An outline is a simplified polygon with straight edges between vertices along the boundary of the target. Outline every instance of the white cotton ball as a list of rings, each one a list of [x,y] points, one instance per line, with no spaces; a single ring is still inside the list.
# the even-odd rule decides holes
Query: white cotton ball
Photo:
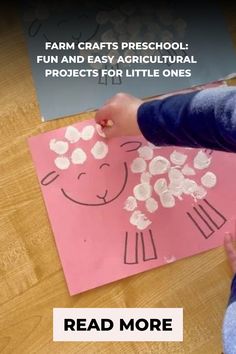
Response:
[[[175,168],[171,168],[168,173],[169,180],[171,181],[175,181],[180,180],[178,181],[184,180],[184,176],[179,169]]]
[[[149,172],[153,175],[161,174],[165,173],[169,170],[170,166],[170,162],[164,157],[160,156],[155,156],[149,164]]]
[[[147,218],[141,211],[137,210],[135,210],[132,214],[130,218],[130,223],[135,226],[140,230],[143,230],[148,227],[151,223],[151,221],[147,219]]]
[[[188,164],[184,165],[184,166],[181,171],[185,176],[191,176],[196,174],[194,169],[188,166]]]
[[[176,151],[173,151],[170,155],[170,159],[173,164],[178,165],[182,165],[186,162],[187,156],[188,155],[179,152],[175,150]]]
[[[72,126],[68,126],[65,133],[65,138],[71,143],[76,143],[80,138],[80,134],[78,130],[74,127]]]
[[[194,159],[194,168],[199,169],[204,169],[208,167],[210,165],[211,161],[211,157],[209,157],[206,153],[201,150],[201,151],[198,152]]]
[[[130,223],[135,226],[137,225],[139,217],[141,216],[139,215],[142,215],[141,211],[137,210],[135,210],[130,217]]]
[[[136,209],[137,205],[137,201],[136,201],[135,197],[131,196],[129,196],[126,201],[125,204],[124,209],[128,211],[134,211],[132,210]]]
[[[208,188],[211,188],[215,186],[217,182],[217,178],[215,174],[211,172],[209,172],[205,173],[201,178],[201,181],[202,185]]]
[[[140,173],[145,171],[146,167],[146,163],[144,159],[139,157],[137,158],[136,158],[132,161],[131,166],[130,168],[133,173]]]
[[[182,195],[184,191],[183,186],[184,180],[172,180],[169,184],[168,189],[170,193],[176,197],[179,197],[177,198],[182,199],[181,196]]]
[[[143,230],[147,228],[151,223],[152,222],[148,219],[147,219],[145,215],[141,215],[143,216],[138,219],[137,228],[139,230]]]
[[[175,199],[173,195],[172,195],[170,191],[167,191],[163,192],[160,196],[160,200],[163,207],[167,208],[171,208],[175,206]]]
[[[183,189],[184,193],[188,195],[192,195],[198,188],[198,187],[197,183],[193,180],[186,178],[185,180],[184,178],[183,185]]]
[[[207,191],[201,186],[197,186],[196,190],[192,193],[192,196],[196,199],[202,199],[207,195]]]
[[[163,193],[165,190],[166,192],[168,188],[167,187],[167,182],[165,178],[161,178],[159,179],[155,182],[154,187],[155,192],[159,195]]]
[[[61,141],[56,141],[56,139],[51,139],[49,145],[50,149],[60,155],[61,155],[65,154],[68,150],[69,147],[67,142]]]
[[[87,125],[89,126],[85,126],[82,130],[81,134],[81,138],[86,141],[91,139],[93,137],[95,130],[94,126],[92,125]]]
[[[97,23],[102,25],[106,23],[107,23],[108,19],[109,19],[109,15],[108,12],[104,11],[99,11],[96,16],[96,21]]]
[[[150,185],[147,183],[142,183],[137,185],[136,185],[133,190],[134,195],[137,200],[141,201],[145,201],[147,199],[151,197],[152,189],[151,185]]]
[[[96,124],[96,130],[98,135],[105,138],[106,137],[104,132],[103,132],[102,128],[100,124]]]
[[[153,157],[153,149],[152,151],[151,147],[147,146],[142,146],[144,147],[140,147],[138,150],[139,156],[145,160],[151,160]]]
[[[86,161],[87,157],[86,153],[80,148],[76,148],[72,153],[71,155],[71,159],[73,164],[82,164]]]
[[[148,172],[144,172],[141,174],[140,181],[142,183],[150,183],[150,181],[152,177],[152,175]]]
[[[106,143],[105,145],[105,143],[101,141],[97,141],[91,150],[91,152],[94,158],[97,159],[102,159],[106,156],[108,152],[108,147]]]
[[[150,198],[146,200],[145,204],[147,211],[151,213],[155,212],[158,208],[158,204],[156,200],[154,198]]]
[[[55,164],[57,168],[62,169],[60,170],[64,170],[66,169],[70,166],[70,162],[68,158],[66,157],[57,157],[54,161]]]

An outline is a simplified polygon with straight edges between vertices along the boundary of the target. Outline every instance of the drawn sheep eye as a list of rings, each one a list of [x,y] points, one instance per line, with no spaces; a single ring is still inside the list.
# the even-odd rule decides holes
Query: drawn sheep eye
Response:
[[[82,175],[86,175],[86,173],[85,172],[81,172],[78,176],[77,179],[79,180]]]
[[[99,169],[104,168],[102,167],[106,166],[110,167],[110,164],[106,163],[102,163],[104,164],[100,165]]]

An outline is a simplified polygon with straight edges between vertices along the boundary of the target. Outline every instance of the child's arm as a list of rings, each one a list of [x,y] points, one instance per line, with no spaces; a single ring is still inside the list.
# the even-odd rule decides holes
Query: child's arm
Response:
[[[163,99],[142,103],[142,101],[134,97],[124,94],[119,94],[111,98],[97,113],[95,119],[99,124],[103,120],[113,120],[113,126],[105,128],[104,131],[108,138],[123,135],[134,135],[142,133],[146,139],[154,144],[163,146],[168,145],[199,147],[236,152],[236,88],[232,87],[207,89],[202,91],[176,95]]]
[[[225,315],[223,327],[223,335],[224,349],[225,353],[236,353],[236,249],[233,244],[233,238],[231,234],[228,234],[225,239],[225,247],[229,262],[234,273],[235,274],[232,283],[231,288],[231,292],[227,309]]]

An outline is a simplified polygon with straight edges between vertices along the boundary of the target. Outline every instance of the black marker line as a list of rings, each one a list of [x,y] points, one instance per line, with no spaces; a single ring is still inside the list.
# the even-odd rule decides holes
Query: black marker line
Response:
[[[100,165],[99,169],[100,169],[104,166],[106,166],[110,167],[110,164],[106,163],[102,163],[104,164]]]
[[[135,148],[131,148],[133,149],[126,150],[126,152],[130,152],[138,150],[142,145],[142,142],[138,141],[127,141],[129,142],[125,142],[120,145],[120,147],[122,147],[126,145],[134,143],[138,144],[139,145]]]
[[[219,228],[219,226],[216,228],[220,229],[227,221],[227,220],[224,216],[224,215],[220,213],[217,209],[212,206],[212,204],[211,204],[205,199],[202,200],[217,214],[222,218],[223,222],[221,226]]]
[[[202,215],[198,210],[196,207],[193,207],[194,210],[197,214],[209,228],[211,231],[215,231],[214,230],[208,222]]]
[[[45,182],[45,181],[49,176],[54,174],[58,172],[55,171],[52,171],[46,175],[41,181],[40,183],[44,186],[46,186],[53,182],[55,179],[59,177],[59,174],[58,174],[53,178],[46,183]]]
[[[186,213],[188,216],[192,221],[200,232],[204,237],[206,239],[208,239],[214,232],[214,230],[211,234],[207,235],[204,233],[204,232],[192,216],[189,212],[186,212]]]
[[[138,234],[136,231],[135,242],[135,261],[133,262],[128,262],[127,260],[127,256],[128,240],[128,232],[126,232],[125,241],[125,245],[124,260],[124,264],[128,264],[130,265],[137,264],[138,262]]]
[[[153,237],[151,230],[149,230],[149,237],[151,242],[154,255],[153,257],[147,258],[146,259],[145,244],[144,239],[143,232],[141,232],[142,251],[143,251],[143,261],[146,261],[153,260],[157,259],[157,254],[154,242]]]
[[[78,176],[77,179],[79,180],[82,175],[86,175],[86,173],[85,172],[81,172]]]
[[[37,18],[34,20],[33,20],[28,29],[28,35],[31,37],[35,37],[38,33],[40,30],[42,26],[42,22],[41,24]],[[35,32],[33,34],[32,31],[33,26],[38,22],[39,22],[39,24]]]
[[[218,227],[218,226],[208,213],[204,208],[204,206],[203,208],[200,204],[199,207],[203,212],[206,216],[212,223],[217,229]]]

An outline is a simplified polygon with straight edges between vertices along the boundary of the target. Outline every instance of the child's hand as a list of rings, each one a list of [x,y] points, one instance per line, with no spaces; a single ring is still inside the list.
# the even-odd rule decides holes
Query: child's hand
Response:
[[[226,233],[225,236],[224,243],[225,249],[230,265],[232,269],[233,273],[236,273],[236,245],[234,244],[236,240],[235,236],[234,236],[230,233]]]
[[[137,121],[137,111],[139,107],[142,103],[142,100],[127,94],[123,93],[119,93],[107,100],[105,103],[97,112],[95,118],[96,122],[102,126],[104,134],[109,138],[120,136],[125,136],[140,135],[141,133]]]

